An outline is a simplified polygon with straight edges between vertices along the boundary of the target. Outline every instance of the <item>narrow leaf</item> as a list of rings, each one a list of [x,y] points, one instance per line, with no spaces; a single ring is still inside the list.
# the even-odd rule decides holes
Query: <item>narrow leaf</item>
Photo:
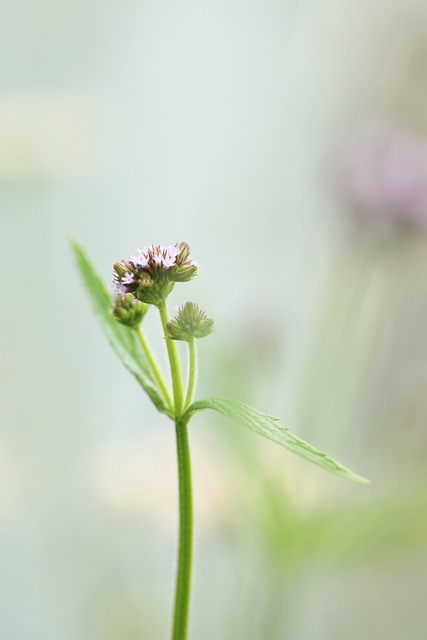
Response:
[[[133,330],[117,322],[110,313],[111,305],[111,298],[103,283],[91,265],[84,251],[75,240],[70,240],[76,263],[94,311],[103,330],[110,344],[126,368],[133,374],[159,411],[169,414],[169,410],[166,406],[160,389],[152,374],[146,359],[139,345]]]
[[[185,415],[189,417],[196,412],[207,409],[211,409],[229,417],[268,439],[273,441],[317,465],[331,472],[355,481],[366,483],[370,481],[348,469],[323,452],[318,450],[308,443],[292,434],[289,429],[280,425],[277,418],[262,413],[243,403],[233,400],[217,397],[194,402],[187,410]]]

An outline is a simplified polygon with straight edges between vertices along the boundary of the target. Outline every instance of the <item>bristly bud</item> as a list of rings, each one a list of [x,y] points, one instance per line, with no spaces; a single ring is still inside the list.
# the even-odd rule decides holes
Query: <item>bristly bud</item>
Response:
[[[198,305],[192,302],[187,302],[179,308],[176,316],[166,324],[166,331],[170,339],[176,340],[180,340],[189,342],[195,338],[199,339],[207,336],[212,332],[214,323],[212,319],[208,318],[205,312],[198,307]]]
[[[172,279],[176,282],[186,282],[193,278],[197,273],[198,263],[192,260],[188,260],[190,249],[189,244],[182,242],[178,244],[179,253],[176,258],[176,268],[171,275]]]
[[[113,284],[115,293],[119,294],[123,297],[126,293],[132,293],[139,301],[158,306],[164,301],[173,289],[175,282],[187,282],[196,275],[198,266],[197,262],[188,260],[190,249],[187,243],[183,242],[176,245],[170,245],[166,247],[152,245],[138,251],[138,256],[132,256],[127,260],[123,260],[114,264],[114,280]]]
[[[130,292],[123,295],[117,295],[114,305],[112,309],[112,314],[116,320],[122,324],[132,328],[138,327],[148,309],[148,305],[139,301]]]

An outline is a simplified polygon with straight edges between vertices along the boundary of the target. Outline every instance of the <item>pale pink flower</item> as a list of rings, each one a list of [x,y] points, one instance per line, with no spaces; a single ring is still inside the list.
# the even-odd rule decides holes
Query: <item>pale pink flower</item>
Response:
[[[171,257],[175,258],[179,255],[180,251],[175,245],[168,245],[170,246],[166,247],[166,253]]]
[[[408,223],[417,226],[427,228],[427,139],[389,127],[384,125],[365,125],[353,136],[345,151],[340,171],[343,190],[347,198],[362,209],[368,215],[386,224]]]
[[[148,258],[142,254],[137,255],[139,256],[131,256],[129,260],[133,263],[136,268],[144,268],[147,266],[148,262]]]
[[[123,299],[126,293],[126,289],[125,285],[120,282],[116,281],[112,281],[114,282],[108,287],[115,295],[120,295]]]

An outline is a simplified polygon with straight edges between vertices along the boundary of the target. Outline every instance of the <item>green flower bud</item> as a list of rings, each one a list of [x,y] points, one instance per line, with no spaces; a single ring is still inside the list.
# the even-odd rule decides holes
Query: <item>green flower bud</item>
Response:
[[[139,301],[130,293],[126,293],[125,295],[119,295],[116,297],[114,305],[112,309],[112,313],[115,319],[122,324],[132,328],[139,326],[144,316],[148,309],[149,306]]]
[[[188,302],[179,308],[176,316],[166,324],[166,331],[170,339],[176,340],[180,340],[189,342],[195,338],[202,338],[210,334],[213,330],[214,323],[212,319],[208,318],[204,311],[202,311],[196,303]]]
[[[176,258],[176,264],[180,266],[187,262],[190,253],[190,249],[189,245],[185,242],[182,242],[178,244],[177,248],[179,252]]]
[[[197,272],[198,266],[195,262],[187,262],[182,265],[175,268],[174,272],[172,272],[171,277],[175,282],[186,282],[190,280],[195,276]]]

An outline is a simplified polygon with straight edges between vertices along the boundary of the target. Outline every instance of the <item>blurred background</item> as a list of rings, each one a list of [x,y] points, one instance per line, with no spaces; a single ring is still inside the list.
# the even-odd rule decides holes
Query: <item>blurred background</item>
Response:
[[[0,236],[5,290],[2,295],[0,361],[0,637],[9,640],[158,640],[168,637],[176,540],[176,479],[174,434],[109,348],[91,312],[73,264],[67,238],[72,234],[84,245],[106,283],[111,280],[111,264],[147,244],[187,241],[201,266],[197,279],[174,290],[171,303],[195,300],[216,320],[216,332],[200,345],[199,397],[221,394],[240,399],[280,418],[296,433],[373,480],[371,486],[358,486],[322,471],[217,416],[199,415],[191,426],[196,502],[196,542],[190,638],[209,640],[393,640],[426,638],[425,597],[427,586],[427,391],[427,6],[419,0],[358,0],[227,2],[3,0],[0,33]],[[155,314],[148,315],[146,330],[165,364]]]

